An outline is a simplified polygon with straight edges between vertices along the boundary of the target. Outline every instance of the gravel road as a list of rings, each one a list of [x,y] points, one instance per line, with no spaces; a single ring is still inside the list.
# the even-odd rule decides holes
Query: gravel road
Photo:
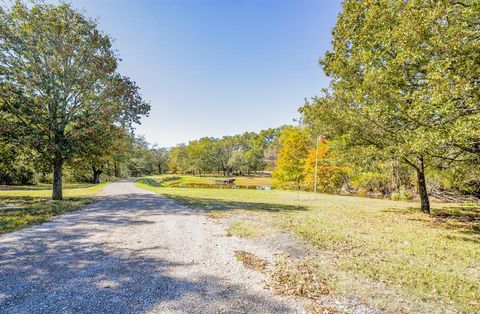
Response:
[[[166,198],[137,188],[132,182],[116,182],[105,187],[97,201],[82,210],[62,215],[47,223],[0,236],[0,313],[304,313],[302,307],[292,299],[277,295],[264,288],[264,278],[262,274],[245,268],[234,257],[234,251],[245,249],[248,244],[234,237],[227,237],[223,227],[209,219],[201,211],[181,206]]]

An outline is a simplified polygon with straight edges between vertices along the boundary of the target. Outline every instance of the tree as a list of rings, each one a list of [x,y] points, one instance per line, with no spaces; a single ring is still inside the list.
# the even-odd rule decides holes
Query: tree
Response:
[[[305,177],[304,167],[308,152],[311,147],[311,139],[306,129],[297,127],[289,127],[284,129],[280,137],[280,147],[278,155],[277,165],[272,174],[274,187],[295,188],[300,189]]]
[[[232,156],[234,152],[238,149],[238,136],[224,136],[219,143],[217,150],[216,158],[220,169],[222,169],[224,176],[229,176],[233,170],[228,166],[228,162]]]
[[[14,185],[33,184],[35,181],[35,163],[34,165],[35,157],[29,149],[25,147],[7,143],[0,138],[0,184],[16,184]]]
[[[134,138],[127,163],[127,168],[131,176],[136,177],[147,175],[151,175],[155,173],[157,168],[157,163],[155,153],[150,147],[150,145],[143,136],[139,136]]]
[[[344,173],[346,175],[346,167],[338,165],[335,158],[336,153],[331,150],[327,141],[323,139],[320,143],[317,151],[313,146],[309,151],[306,159],[304,168],[305,174],[305,179],[304,184],[309,190],[313,190],[315,183],[315,174],[317,177],[316,183],[318,191],[331,193],[342,186]],[[317,169],[314,168],[317,162]]]
[[[164,148],[154,147],[152,150],[154,154],[155,159],[158,172],[158,174],[161,174],[166,172],[168,168],[168,166],[170,159],[170,151],[168,148]]]
[[[321,63],[326,73],[331,79],[330,93],[326,91],[323,97],[316,98],[301,109],[306,123],[329,138],[341,141],[349,148],[360,147],[358,158],[373,156],[398,160],[412,167],[417,174],[417,184],[423,212],[430,213],[430,207],[426,181],[426,166],[434,159],[456,159],[451,148],[455,142],[471,143],[467,147],[471,148],[479,132],[478,67],[472,64],[471,56],[478,61],[479,38],[478,1],[426,1],[422,0],[406,1],[356,1],[350,0],[343,3],[343,11],[339,16],[333,32],[333,49],[326,54]],[[469,73],[463,79],[459,70]]]
[[[187,157],[186,148],[185,144],[181,144],[171,149],[170,158],[168,165],[169,170],[173,173],[182,173],[186,170],[184,169],[186,168],[184,164]]]
[[[267,149],[271,148],[269,149],[271,154],[275,145],[278,145],[278,129],[269,129],[260,131],[261,132],[257,134],[253,134],[249,142],[248,148],[245,154],[249,167],[249,171],[256,171],[265,170],[269,162],[268,158],[271,157],[276,161],[276,156],[272,156],[266,153]]]
[[[141,116],[148,114],[149,106],[142,100],[134,83],[121,77],[115,73],[117,65],[117,57],[112,49],[110,37],[98,31],[96,23],[75,10],[68,4],[55,5],[38,3],[29,6],[17,0],[10,9],[0,8],[0,109],[6,112],[3,123],[14,125],[16,136],[26,145],[31,145],[53,168],[53,199],[62,199],[62,171],[65,161],[71,160],[77,153],[85,139],[90,139],[95,133],[88,125],[88,121],[113,122],[126,126],[139,122]]]
[[[228,162],[228,167],[234,171],[239,173],[242,175],[248,172],[250,169],[246,155],[242,150],[237,150],[239,151],[234,152],[230,158]]]
[[[81,148],[76,157],[72,160],[71,164],[73,168],[81,168],[91,170],[92,178],[92,183],[96,184],[100,183],[100,177],[106,170],[109,165],[113,165],[115,177],[119,177],[118,169],[116,169],[118,156],[128,153],[130,149],[131,136],[126,129],[117,126],[113,124],[109,125],[102,125],[95,129],[95,134],[86,138],[84,142],[80,144]]]

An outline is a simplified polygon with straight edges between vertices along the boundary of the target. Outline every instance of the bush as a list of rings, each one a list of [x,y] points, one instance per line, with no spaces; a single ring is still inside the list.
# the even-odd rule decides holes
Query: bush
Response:
[[[304,167],[305,176],[304,183],[305,187],[309,190],[313,190],[315,185],[315,175],[316,177],[317,191],[325,193],[332,193],[338,191],[342,186],[344,182],[343,178],[348,169],[336,161],[336,152],[331,149],[325,140],[320,143],[317,151],[315,148],[310,149]],[[317,170],[315,168],[317,163]],[[318,164],[317,161],[317,156],[318,158]]]
[[[353,182],[354,186],[360,187],[365,189],[370,192],[380,192],[383,194],[387,194],[389,182],[389,175],[376,172],[364,172]]]
[[[13,164],[8,167],[0,167],[0,184],[15,185],[31,185],[36,183],[35,177],[35,172],[29,165],[17,164]]]
[[[391,193],[391,194],[390,198],[395,201],[408,200],[412,198],[412,192],[407,189],[403,188],[399,189],[401,190]]]
[[[360,187],[357,192],[357,195],[361,197],[366,197],[367,193],[367,189],[366,189],[362,187]]]

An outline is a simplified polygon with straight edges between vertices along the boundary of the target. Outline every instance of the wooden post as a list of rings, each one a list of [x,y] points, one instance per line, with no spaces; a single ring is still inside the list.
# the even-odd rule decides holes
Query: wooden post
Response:
[[[319,143],[321,136],[320,134],[319,134],[316,139],[316,144],[315,161],[314,178],[314,199],[316,199],[317,189],[317,180],[318,162],[318,151]]]

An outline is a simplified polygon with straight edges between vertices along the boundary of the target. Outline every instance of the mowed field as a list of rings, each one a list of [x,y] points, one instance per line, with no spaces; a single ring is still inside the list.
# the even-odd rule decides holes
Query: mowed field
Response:
[[[315,201],[312,193],[280,191],[264,191],[240,189],[199,189],[163,187],[148,181],[135,183],[140,187],[169,197],[181,203],[206,209],[211,217],[219,221],[229,221],[229,234],[258,241],[286,232],[295,235],[306,243],[307,256],[298,259],[285,257],[275,263],[276,269],[272,276],[275,286],[282,292],[320,299],[326,296],[342,299],[355,299],[365,306],[389,312],[447,312],[480,313],[480,204],[444,204],[434,203],[431,216],[420,213],[416,202],[405,202],[320,194]]]
[[[151,179],[155,182],[162,186],[167,187],[177,186],[183,184],[196,184],[215,185],[217,180],[223,180],[227,177],[217,176],[209,176],[175,175],[162,175],[160,176],[150,176],[145,179]],[[244,186],[271,186],[272,182],[271,177],[257,176],[235,176],[230,178],[236,179],[234,180],[235,185]]]
[[[88,203],[91,202],[91,197],[97,194],[108,182],[96,185],[83,183],[77,183],[64,184],[64,201],[54,201],[50,200],[52,191],[51,185],[45,184],[41,184],[33,186],[0,186],[0,234],[3,233],[20,229],[35,224],[41,223],[47,221],[53,216],[66,212],[75,210]]]

